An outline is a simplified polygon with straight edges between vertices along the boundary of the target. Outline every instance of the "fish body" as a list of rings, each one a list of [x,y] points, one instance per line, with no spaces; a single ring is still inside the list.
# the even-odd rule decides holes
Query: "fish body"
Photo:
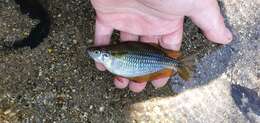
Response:
[[[146,77],[146,79],[152,79],[151,76],[158,78],[167,72],[169,73],[166,75],[172,75],[172,72],[177,72],[179,68],[184,68],[186,69],[186,66],[181,61],[176,58],[173,58],[176,56],[171,56],[165,51],[161,48],[155,46],[151,44],[143,43],[139,42],[135,42],[129,41],[131,42],[125,42],[114,45],[103,46],[93,47],[87,49],[87,53],[97,62],[102,63],[107,69],[107,70],[116,75],[128,78],[138,78]],[[185,73],[189,74],[190,72],[186,70]],[[173,54],[176,54],[176,50],[175,53]],[[148,80],[143,80],[146,81]]]

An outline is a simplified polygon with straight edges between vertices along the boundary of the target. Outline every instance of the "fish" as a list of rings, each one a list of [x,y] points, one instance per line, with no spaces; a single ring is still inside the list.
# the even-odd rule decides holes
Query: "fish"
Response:
[[[172,76],[178,74],[182,79],[187,81],[191,79],[192,73],[192,68],[194,65],[194,57],[182,57],[181,53],[178,51],[167,50],[155,44],[150,43],[146,43],[131,41],[128,41],[120,43],[111,45],[95,46],[90,47],[86,49],[86,53],[96,62],[100,63],[104,65],[108,71],[115,75],[127,78],[136,82],[140,83],[144,82]]]

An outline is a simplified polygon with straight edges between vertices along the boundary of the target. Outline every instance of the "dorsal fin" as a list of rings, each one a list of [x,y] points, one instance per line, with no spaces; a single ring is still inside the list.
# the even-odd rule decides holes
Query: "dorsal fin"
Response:
[[[182,57],[181,52],[177,51],[165,50],[163,50],[167,55],[168,56],[174,59],[177,59],[181,57],[181,55]]]
[[[182,56],[181,52],[172,50],[168,50],[163,48],[158,45],[153,43],[148,43],[151,45],[159,49],[165,53],[166,53],[166,55],[174,59],[176,59]]]

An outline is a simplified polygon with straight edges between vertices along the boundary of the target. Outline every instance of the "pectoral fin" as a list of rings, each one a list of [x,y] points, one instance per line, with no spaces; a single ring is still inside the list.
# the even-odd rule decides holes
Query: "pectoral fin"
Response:
[[[173,71],[170,69],[166,69],[162,70],[158,72],[153,73],[148,75],[135,77],[133,78],[129,78],[130,80],[140,83],[154,80],[162,78],[169,77],[173,75]]]
[[[187,81],[190,80],[191,76],[192,76],[191,73],[190,69],[189,68],[184,66],[184,67],[177,68],[179,69],[177,71],[179,75],[183,80]]]

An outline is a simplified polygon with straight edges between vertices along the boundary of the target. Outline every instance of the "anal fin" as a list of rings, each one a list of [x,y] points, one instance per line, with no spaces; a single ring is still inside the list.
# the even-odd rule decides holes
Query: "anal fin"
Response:
[[[165,69],[163,70],[162,70],[158,72],[153,73],[148,75],[135,77],[131,78],[129,78],[130,80],[140,83],[154,80],[162,78],[169,77],[173,75],[176,73],[173,74],[173,70],[169,69]]]

